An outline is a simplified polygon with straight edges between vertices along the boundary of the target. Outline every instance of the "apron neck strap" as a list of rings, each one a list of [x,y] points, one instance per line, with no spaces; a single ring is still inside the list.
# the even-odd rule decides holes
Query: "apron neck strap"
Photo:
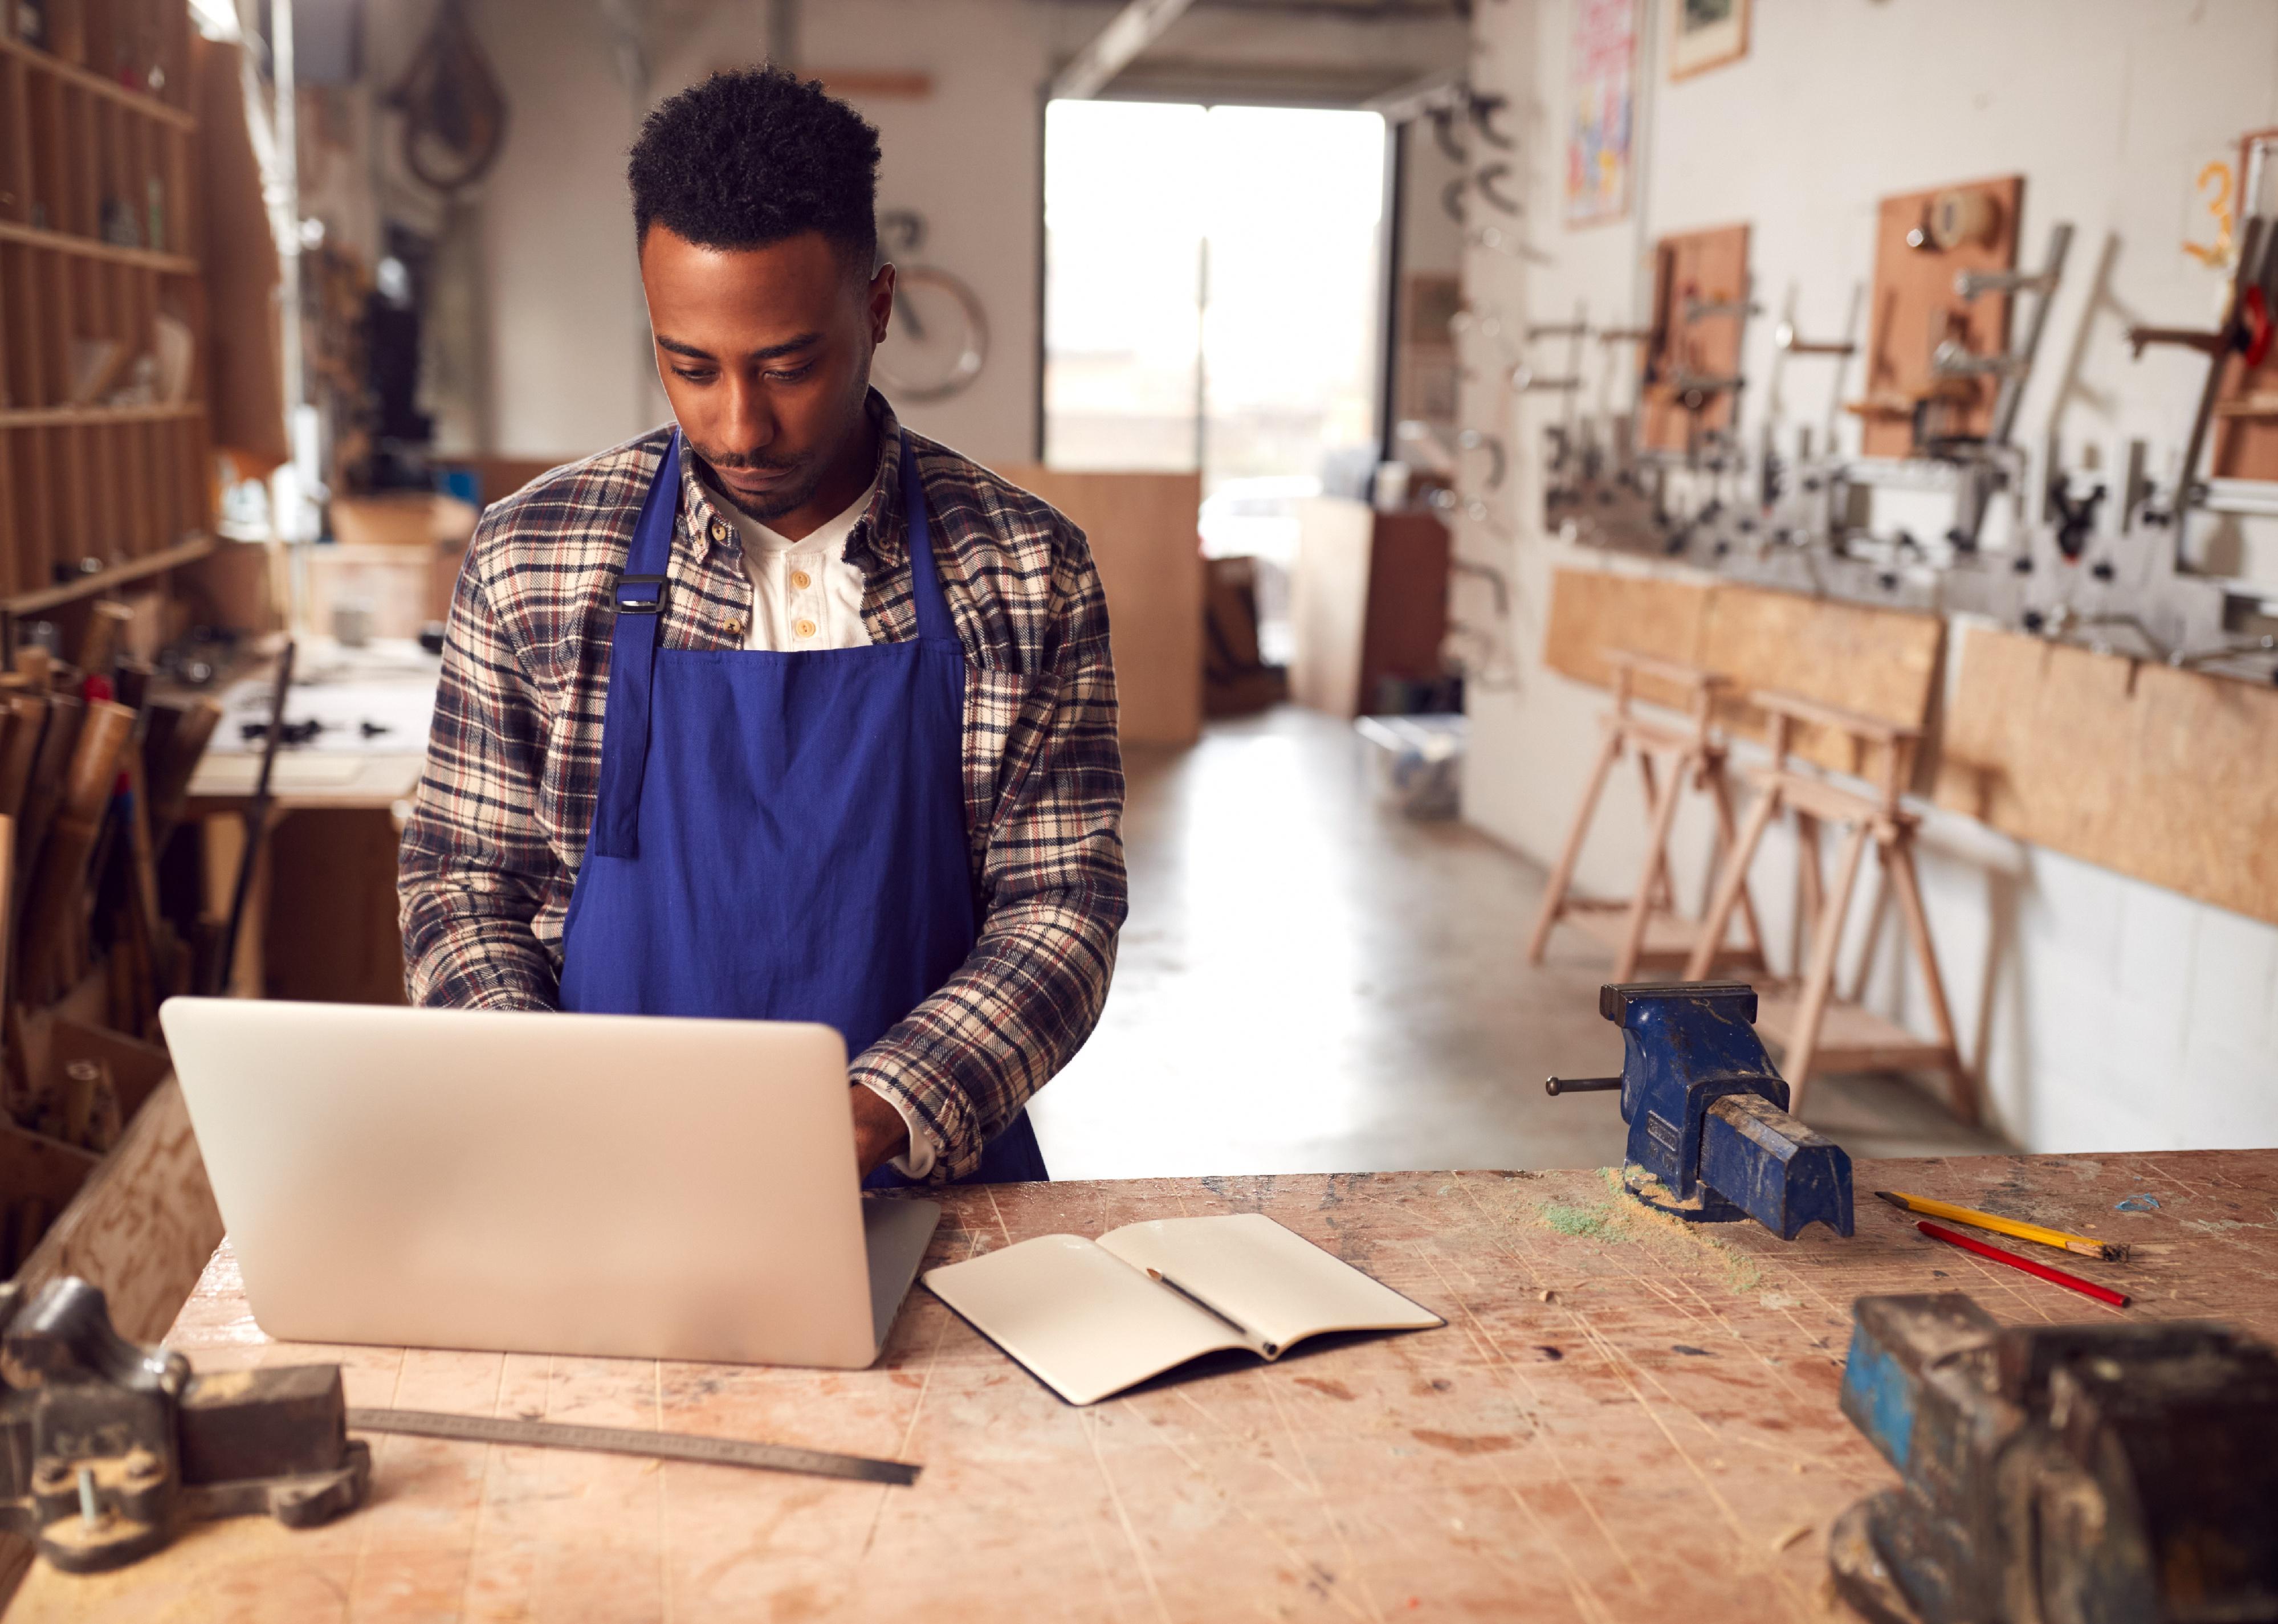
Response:
[[[642,506],[615,596],[609,667],[608,707],[590,849],[602,856],[631,858],[638,855],[637,821],[641,782],[648,744],[654,658],[660,640],[668,574],[679,509],[681,434],[676,426]]]
[[[940,584],[933,551],[924,490],[911,436],[906,427],[899,431],[900,476],[917,633],[920,641],[955,641],[957,633]]]

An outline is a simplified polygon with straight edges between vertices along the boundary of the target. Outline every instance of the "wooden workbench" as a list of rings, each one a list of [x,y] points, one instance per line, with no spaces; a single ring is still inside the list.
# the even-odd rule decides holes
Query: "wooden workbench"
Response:
[[[1633,1208],[1596,1172],[1317,1176],[1005,1186],[952,1192],[931,1257],[947,1262],[1043,1232],[1099,1231],[1148,1216],[1261,1209],[1447,1316],[1442,1330],[1334,1339],[1263,1367],[1242,1354],[1084,1410],[1066,1406],[919,1288],[873,1370],[841,1373],[271,1344],[252,1323],[226,1247],[218,1254],[171,1338],[203,1370],[321,1358],[344,1361],[350,1401],[754,1437],[923,1462],[920,1483],[903,1489],[573,1453],[377,1437],[373,1504],[329,1528],[295,1534],[259,1518],[204,1527],[136,1568],[85,1580],[35,1570],[8,1620],[1204,1620],[1237,1619],[1820,1620],[1828,1522],[1892,1475],[1836,1409],[1854,1296],[1963,1288],[2005,1321],[2086,1319],[2110,1310],[1925,1239],[1865,1191],[1890,1186],[2030,1216],[2146,1247],[2130,1265],[2079,1265],[2137,1293],[2144,1316],[2219,1316],[2278,1337],[2278,1151],[1861,1163],[1858,1236],[1781,1242],[1750,1224],[1690,1231]],[[2158,1210],[2122,1215],[2114,1203],[2142,1192]]]

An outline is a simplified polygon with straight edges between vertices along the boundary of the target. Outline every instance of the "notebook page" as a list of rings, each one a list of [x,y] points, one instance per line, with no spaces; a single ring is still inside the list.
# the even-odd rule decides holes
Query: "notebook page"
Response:
[[[1139,1269],[1152,1271],[1236,1322],[1267,1345],[1260,1349],[1271,1358],[1302,1338],[1324,1331],[1433,1327],[1444,1321],[1261,1214],[1239,1214],[1148,1221],[1119,1228],[1099,1237],[1099,1247]]]
[[[1051,1234],[924,1273],[924,1284],[982,1333],[1072,1404],[1085,1406],[1205,1353],[1246,1346],[1232,1329],[1083,1238]]]

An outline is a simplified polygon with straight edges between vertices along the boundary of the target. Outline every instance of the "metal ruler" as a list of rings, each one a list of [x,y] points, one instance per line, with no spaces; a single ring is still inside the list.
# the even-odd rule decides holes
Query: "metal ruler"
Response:
[[[627,1428],[590,1427],[508,1417],[488,1417],[401,1409],[350,1407],[346,1414],[348,1429],[490,1444],[570,1449],[794,1473],[906,1486],[913,1483],[921,1468],[914,1464],[738,1439]]]

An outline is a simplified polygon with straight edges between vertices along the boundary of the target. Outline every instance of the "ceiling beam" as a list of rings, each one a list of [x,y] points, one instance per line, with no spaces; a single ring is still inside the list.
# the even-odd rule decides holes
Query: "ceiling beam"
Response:
[[[1095,95],[1152,43],[1188,9],[1194,0],[1131,0],[1051,80],[1051,94],[1054,98],[1088,99]]]

